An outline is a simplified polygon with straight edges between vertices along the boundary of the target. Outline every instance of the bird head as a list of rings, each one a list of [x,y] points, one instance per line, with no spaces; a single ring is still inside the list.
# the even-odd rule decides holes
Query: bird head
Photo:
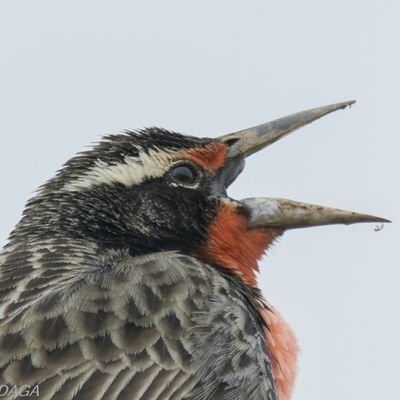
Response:
[[[28,202],[23,218],[11,235],[11,239],[22,237],[34,241],[48,238],[90,241],[102,248],[128,249],[132,256],[169,250],[191,255],[218,267],[226,269],[245,283],[254,287],[257,261],[272,242],[287,229],[327,224],[363,222],[380,222],[385,220],[373,216],[312,205],[282,199],[258,198],[235,200],[227,196],[227,189],[243,170],[246,158],[299,128],[327,114],[352,104],[345,102],[301,112],[264,124],[213,139],[187,136],[156,128],[107,136],[92,149],[81,153],[68,161],[55,177],[42,186],[36,196]]]

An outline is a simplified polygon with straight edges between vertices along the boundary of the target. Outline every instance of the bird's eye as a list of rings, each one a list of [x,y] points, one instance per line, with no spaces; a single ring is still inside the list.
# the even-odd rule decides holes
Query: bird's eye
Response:
[[[197,182],[199,174],[198,173],[192,165],[188,164],[181,164],[174,167],[174,168],[170,170],[169,175],[174,182],[180,184],[188,186],[194,185]]]

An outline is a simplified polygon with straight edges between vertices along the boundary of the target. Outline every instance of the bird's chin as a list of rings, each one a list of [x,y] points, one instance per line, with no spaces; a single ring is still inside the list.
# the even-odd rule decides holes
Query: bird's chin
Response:
[[[252,286],[256,286],[256,272],[258,269],[258,261],[276,238],[281,235],[282,229],[276,228],[250,227],[249,223],[251,218],[251,213],[248,212],[247,206],[242,203],[226,197],[218,197],[217,204],[216,215],[207,227],[207,241],[200,246],[195,252],[197,257],[202,260],[213,265],[219,266],[230,271],[233,275],[238,277],[246,284]]]

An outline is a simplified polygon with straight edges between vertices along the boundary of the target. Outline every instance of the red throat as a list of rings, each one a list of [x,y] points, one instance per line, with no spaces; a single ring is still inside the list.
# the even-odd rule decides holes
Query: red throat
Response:
[[[228,202],[222,204],[219,209],[216,217],[210,225],[208,229],[208,240],[206,244],[198,250],[198,257],[210,263],[219,265],[230,270],[246,284],[252,286],[256,286],[256,278],[255,274],[258,269],[257,262],[271,243],[279,236],[280,232],[273,230],[269,230],[247,229],[247,220],[246,216],[239,214],[234,204]]]

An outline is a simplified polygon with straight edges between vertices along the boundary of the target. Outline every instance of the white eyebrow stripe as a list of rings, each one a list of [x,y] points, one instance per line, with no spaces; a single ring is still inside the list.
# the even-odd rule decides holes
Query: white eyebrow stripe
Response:
[[[147,178],[153,178],[162,176],[170,166],[178,151],[161,151],[158,149],[151,149],[147,153],[140,149],[139,157],[125,157],[124,161],[120,163],[112,165],[98,159],[92,168],[87,171],[81,176],[69,182],[64,186],[63,191],[80,191],[103,184],[110,185],[118,183],[128,187],[139,184]]]

